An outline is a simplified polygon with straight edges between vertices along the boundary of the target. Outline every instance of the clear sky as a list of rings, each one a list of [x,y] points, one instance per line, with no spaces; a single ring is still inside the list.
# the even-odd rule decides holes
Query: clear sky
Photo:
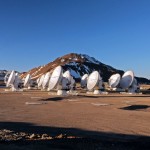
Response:
[[[150,0],[0,0],[0,69],[6,69],[10,70],[14,69],[20,71],[27,71],[31,68],[46,64],[58,57],[71,52],[86,54],[94,57],[103,63],[110,65],[114,67],[125,71],[130,69],[134,70],[136,76],[141,76],[150,78],[150,23]]]

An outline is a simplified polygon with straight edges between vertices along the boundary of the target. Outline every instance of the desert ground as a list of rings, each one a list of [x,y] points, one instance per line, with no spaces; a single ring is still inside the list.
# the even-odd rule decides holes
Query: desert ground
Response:
[[[61,149],[94,149],[100,150],[102,149],[107,150],[111,149],[115,150],[122,149],[150,149],[150,94],[136,95],[123,95],[115,93],[111,93],[107,95],[99,95],[95,96],[82,93],[77,94],[79,95],[63,96],[50,95],[46,92],[37,90],[33,90],[21,92],[5,92],[3,88],[0,88],[0,149],[18,150],[39,149],[47,150],[48,149],[56,150]]]

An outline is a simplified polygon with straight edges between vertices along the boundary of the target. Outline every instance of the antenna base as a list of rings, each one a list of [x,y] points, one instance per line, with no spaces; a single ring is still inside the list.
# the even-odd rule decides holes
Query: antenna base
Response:
[[[57,93],[57,95],[66,96],[67,94],[66,90],[58,90]]]

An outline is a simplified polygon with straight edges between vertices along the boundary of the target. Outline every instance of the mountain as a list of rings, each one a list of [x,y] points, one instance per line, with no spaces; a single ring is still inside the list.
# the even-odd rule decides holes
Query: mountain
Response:
[[[52,72],[54,68],[60,65],[63,67],[64,71],[69,70],[76,80],[79,80],[81,76],[85,74],[85,73],[89,74],[93,71],[95,70],[99,71],[99,72],[102,77],[104,82],[107,82],[111,75],[115,73],[120,73],[118,74],[123,75],[124,72],[125,71],[116,69],[99,61],[94,58],[87,55],[83,54],[70,53],[70,54],[65,55],[54,60],[54,61],[47,64],[46,65],[37,67],[32,69],[27,72],[22,73],[21,78],[25,77],[29,72],[32,76],[32,79],[36,79],[38,78],[47,72],[50,71]],[[139,83],[143,83],[150,84],[150,80],[143,78],[136,77]]]

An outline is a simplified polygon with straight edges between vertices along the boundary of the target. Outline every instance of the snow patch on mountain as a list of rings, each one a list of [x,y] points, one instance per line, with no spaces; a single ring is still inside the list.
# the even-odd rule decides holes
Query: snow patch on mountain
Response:
[[[97,60],[93,57],[91,57],[85,54],[81,54],[81,58],[85,59],[86,61],[92,63],[97,64],[101,64],[101,62]]]

